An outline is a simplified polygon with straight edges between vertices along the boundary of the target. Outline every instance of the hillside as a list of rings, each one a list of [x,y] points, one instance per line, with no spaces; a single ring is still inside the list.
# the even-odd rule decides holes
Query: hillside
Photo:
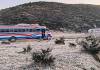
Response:
[[[2,23],[5,24],[11,24],[24,23],[28,23],[32,24],[33,23],[37,23],[41,25],[45,25],[49,28],[55,30],[63,30],[79,32],[86,32],[89,28],[100,27],[100,6],[98,5],[81,4],[67,4],[51,2],[34,2],[32,3],[28,3],[24,4],[9,8],[5,9],[2,9],[0,12],[0,21],[2,25]]]

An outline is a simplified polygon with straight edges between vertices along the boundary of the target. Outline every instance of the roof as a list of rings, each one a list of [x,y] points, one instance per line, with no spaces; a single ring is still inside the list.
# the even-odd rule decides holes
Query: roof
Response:
[[[37,24],[18,24],[16,25],[0,25],[0,29],[2,29],[9,28],[7,29],[12,28],[47,28],[45,26],[41,26]]]

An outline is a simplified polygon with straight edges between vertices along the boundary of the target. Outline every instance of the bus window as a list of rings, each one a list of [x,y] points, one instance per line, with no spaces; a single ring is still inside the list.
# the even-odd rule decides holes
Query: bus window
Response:
[[[0,29],[0,32],[4,32],[4,29]]]
[[[25,29],[14,29],[14,32],[25,32]]]
[[[35,32],[35,29],[29,29],[28,32]]]
[[[9,29],[0,29],[0,32],[9,32]]]
[[[19,29],[19,32],[25,32],[25,29]]]
[[[32,32],[35,32],[35,29],[32,29]]]
[[[36,30],[32,29],[25,29],[25,32],[34,32]]]
[[[5,29],[4,32],[9,32],[9,29]]]
[[[25,29],[25,32],[29,32],[29,29]]]
[[[23,29],[18,29],[18,32],[23,32]]]
[[[18,29],[14,29],[14,32],[18,32]]]
[[[42,30],[40,29],[35,29],[35,31],[39,32],[40,31]]]
[[[29,32],[33,32],[32,29],[29,29]]]
[[[9,29],[9,32],[13,32],[13,29]]]
[[[25,29],[21,29],[22,32],[25,32]]]
[[[49,29],[44,29],[47,31],[49,31]]]

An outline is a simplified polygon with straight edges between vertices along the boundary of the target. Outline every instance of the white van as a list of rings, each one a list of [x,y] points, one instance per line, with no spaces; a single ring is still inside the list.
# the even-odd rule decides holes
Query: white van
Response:
[[[89,29],[88,32],[89,36],[94,36],[96,38],[100,38],[100,28],[97,28],[93,29]]]

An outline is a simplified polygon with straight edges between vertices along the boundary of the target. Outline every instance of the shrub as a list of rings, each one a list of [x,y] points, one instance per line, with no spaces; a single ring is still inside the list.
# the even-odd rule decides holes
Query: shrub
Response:
[[[100,62],[100,60],[98,56],[96,55],[99,53],[100,49],[99,41],[92,37],[86,37],[84,42],[83,40],[81,43],[81,44],[86,52],[87,52],[93,55],[93,56],[96,60]]]
[[[56,39],[55,44],[65,44],[65,41],[63,37],[59,38],[61,39]]]
[[[23,54],[30,52],[32,49],[29,44],[26,48],[23,48],[23,51],[17,53],[25,53]]]
[[[30,52],[32,49],[30,45],[28,45],[26,49],[26,52]]]
[[[69,43],[69,47],[76,47],[76,44],[72,43]]]
[[[47,50],[41,49],[41,52],[33,52],[32,55],[32,61],[33,59],[35,63],[45,65],[50,65],[54,63],[55,58],[51,55],[50,56],[50,52],[53,51],[49,48],[45,49]]]
[[[93,54],[97,54],[100,50],[99,41],[94,38],[91,37],[91,39],[87,39],[87,38],[86,36],[86,40],[81,42],[81,44],[85,50]]]

